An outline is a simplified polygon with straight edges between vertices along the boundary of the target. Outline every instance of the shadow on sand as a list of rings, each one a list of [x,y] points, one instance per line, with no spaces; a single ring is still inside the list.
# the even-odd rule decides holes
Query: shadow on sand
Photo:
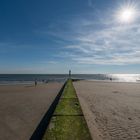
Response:
[[[42,140],[44,134],[49,124],[51,118],[58,103],[63,91],[66,84],[66,82],[65,82],[61,89],[56,97],[48,110],[44,116],[35,130],[32,135],[30,139],[31,140]]]

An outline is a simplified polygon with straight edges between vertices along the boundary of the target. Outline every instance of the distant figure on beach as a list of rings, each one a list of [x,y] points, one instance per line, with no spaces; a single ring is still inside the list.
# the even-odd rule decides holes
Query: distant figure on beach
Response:
[[[37,79],[35,79],[35,88],[37,85]]]
[[[71,70],[69,70],[69,78],[71,78]]]
[[[110,78],[110,81],[112,81],[112,78]]]

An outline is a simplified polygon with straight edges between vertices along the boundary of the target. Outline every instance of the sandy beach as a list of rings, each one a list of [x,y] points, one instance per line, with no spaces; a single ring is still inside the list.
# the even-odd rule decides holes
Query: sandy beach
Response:
[[[140,84],[134,83],[121,83],[97,81],[80,81],[78,82],[74,82],[74,85],[77,93],[87,122],[92,136],[94,140],[139,140],[140,138]]]
[[[29,140],[29,139],[37,126],[48,109],[54,99],[61,88],[63,84],[61,83],[50,83],[46,84],[43,84],[36,87],[29,85],[20,85],[4,86],[0,86],[0,140]]]

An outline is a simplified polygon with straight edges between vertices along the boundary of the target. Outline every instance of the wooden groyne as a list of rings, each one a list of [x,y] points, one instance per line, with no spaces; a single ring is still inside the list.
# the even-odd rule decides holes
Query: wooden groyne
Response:
[[[91,140],[91,136],[89,132],[89,130],[82,111],[78,98],[71,79],[69,79],[66,83],[66,84],[62,93],[62,94],[59,95],[59,100],[53,113],[50,119],[50,121],[42,139],[43,140]]]

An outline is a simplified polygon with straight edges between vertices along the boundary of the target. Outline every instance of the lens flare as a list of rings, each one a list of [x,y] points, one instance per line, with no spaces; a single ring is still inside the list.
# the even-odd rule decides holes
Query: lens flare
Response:
[[[123,9],[120,14],[120,21],[123,22],[128,22],[126,23],[133,21],[135,16],[135,10],[131,8],[126,8],[128,9]]]
[[[134,21],[136,19],[137,15],[137,9],[135,5],[133,4],[126,4],[122,6],[120,7],[122,8],[118,9],[116,16],[117,14],[117,21],[121,23],[126,23],[124,24],[129,23],[130,23]]]

